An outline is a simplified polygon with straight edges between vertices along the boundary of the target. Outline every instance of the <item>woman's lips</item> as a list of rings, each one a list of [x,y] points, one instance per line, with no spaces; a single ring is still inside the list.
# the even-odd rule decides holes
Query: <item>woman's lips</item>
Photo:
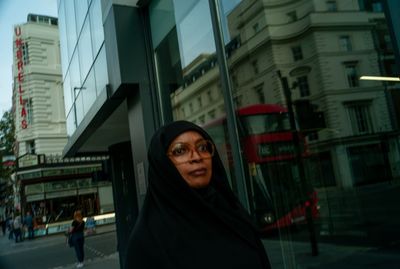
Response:
[[[190,172],[189,174],[195,176],[201,176],[206,174],[207,173],[207,169],[205,168],[199,168],[201,169],[197,169]]]

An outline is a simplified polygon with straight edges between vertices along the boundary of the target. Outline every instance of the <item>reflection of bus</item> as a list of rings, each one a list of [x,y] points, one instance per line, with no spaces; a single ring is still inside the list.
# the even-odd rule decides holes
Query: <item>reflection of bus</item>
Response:
[[[243,153],[243,160],[246,164],[248,175],[247,185],[251,209],[259,225],[266,231],[305,222],[306,206],[310,206],[313,218],[317,217],[316,196],[311,187],[304,185],[306,180],[301,180],[299,174],[299,165],[296,159],[296,152],[305,158],[306,152],[304,140],[300,136],[298,145],[294,143],[287,109],[279,105],[271,104],[260,104],[239,108],[237,112],[239,131]],[[210,134],[214,140],[219,151],[223,153],[221,157],[226,157],[225,163],[228,167],[232,165],[227,136],[226,118],[223,118],[203,126]],[[306,194],[302,193],[307,190]]]

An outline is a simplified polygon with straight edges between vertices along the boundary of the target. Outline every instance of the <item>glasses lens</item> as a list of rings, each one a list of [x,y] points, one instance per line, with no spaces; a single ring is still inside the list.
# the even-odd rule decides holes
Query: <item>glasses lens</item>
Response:
[[[183,163],[188,161],[192,158],[194,151],[202,158],[210,158],[213,156],[214,152],[214,146],[211,142],[207,140],[203,140],[195,144],[194,147],[191,145],[184,143],[178,143],[174,145],[173,146],[170,151],[168,155],[172,157],[176,163]]]
[[[210,157],[212,156],[214,152],[214,148],[212,143],[210,141],[206,140],[205,140],[203,141],[202,141],[197,144],[196,145],[196,151],[203,157]]]
[[[189,155],[190,150],[188,146],[188,145],[181,143],[177,143],[179,144],[175,144],[171,150],[171,155],[175,157],[183,157],[187,155]]]

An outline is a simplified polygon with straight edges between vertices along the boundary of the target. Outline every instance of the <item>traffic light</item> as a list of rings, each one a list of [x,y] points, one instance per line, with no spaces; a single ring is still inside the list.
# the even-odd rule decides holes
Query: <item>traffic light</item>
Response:
[[[295,100],[294,103],[295,110],[297,117],[297,121],[301,132],[305,133],[314,132],[326,128],[325,118],[323,112],[317,110],[317,106],[312,104],[311,104],[309,100]]]

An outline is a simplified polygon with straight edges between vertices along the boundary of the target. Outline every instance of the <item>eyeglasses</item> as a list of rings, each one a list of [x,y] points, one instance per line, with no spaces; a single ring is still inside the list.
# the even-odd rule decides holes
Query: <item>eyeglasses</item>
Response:
[[[194,145],[194,146],[190,144],[181,142],[172,145],[167,153],[168,157],[169,155],[175,164],[181,164],[190,161],[193,155],[194,151],[203,159],[211,158],[214,154],[215,149],[214,145],[211,141],[207,140],[201,140]]]

